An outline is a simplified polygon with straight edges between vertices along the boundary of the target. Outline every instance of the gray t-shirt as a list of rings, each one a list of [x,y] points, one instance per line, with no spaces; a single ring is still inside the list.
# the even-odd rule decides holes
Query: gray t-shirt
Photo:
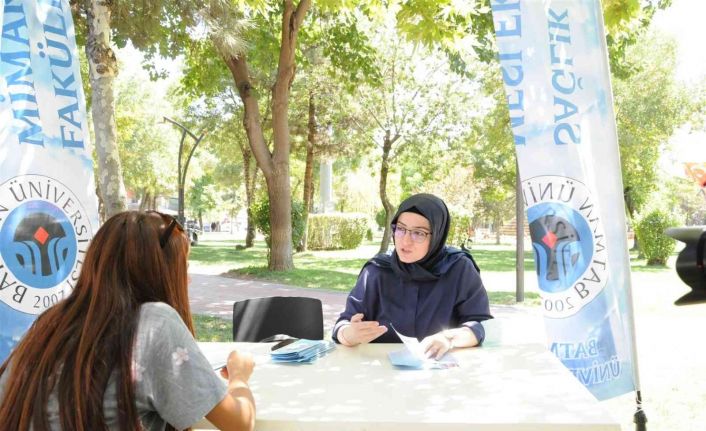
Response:
[[[222,400],[228,394],[225,382],[216,375],[209,362],[201,352],[191,334],[176,310],[164,303],[147,303],[141,306],[133,358],[133,379],[135,386],[136,405],[138,414],[145,431],[162,431],[168,423],[179,429],[188,428],[199,420]],[[115,377],[114,373],[107,387],[104,399],[104,413],[109,430],[119,429]],[[57,397],[55,393],[50,396],[47,408],[51,430],[61,430]],[[0,402],[3,398],[4,388],[10,370],[7,370],[0,379]]]

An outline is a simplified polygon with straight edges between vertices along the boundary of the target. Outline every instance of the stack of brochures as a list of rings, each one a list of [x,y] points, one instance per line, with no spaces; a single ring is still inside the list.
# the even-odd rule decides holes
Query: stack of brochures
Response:
[[[316,340],[300,339],[283,347],[271,352],[271,358],[273,362],[282,363],[311,363],[334,348],[335,344],[331,341],[323,340]]]
[[[442,369],[458,367],[459,365],[455,357],[450,353],[446,353],[439,361],[432,358],[427,358],[422,346],[416,338],[404,336],[393,327],[393,329],[404,344],[404,348],[400,350],[388,353],[388,357],[392,365],[398,368],[405,369]]]

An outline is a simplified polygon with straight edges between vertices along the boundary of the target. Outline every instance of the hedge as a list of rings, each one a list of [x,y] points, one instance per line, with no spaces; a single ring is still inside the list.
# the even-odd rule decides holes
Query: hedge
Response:
[[[369,229],[369,222],[368,218],[365,214],[353,213],[326,213],[324,214],[310,214],[308,219],[307,242],[308,248],[312,250],[354,249],[360,246]]]

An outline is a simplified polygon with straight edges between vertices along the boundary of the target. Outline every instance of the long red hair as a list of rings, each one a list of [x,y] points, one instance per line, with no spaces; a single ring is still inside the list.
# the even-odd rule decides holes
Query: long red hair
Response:
[[[141,303],[164,302],[176,309],[193,334],[193,328],[187,290],[187,263],[189,243],[180,228],[167,232],[173,218],[159,213],[130,211],[114,215],[99,229],[88,248],[76,287],[68,297],[40,315],[0,368],[0,374],[10,373],[0,411],[0,430],[29,430],[43,431],[49,429],[46,407],[51,392],[57,390],[61,425],[64,430],[90,431],[107,429],[103,412],[103,400],[111,373],[116,372],[117,392],[120,430],[141,429],[135,402],[132,368],[133,348]],[[169,234],[161,248],[160,239],[165,232]]]

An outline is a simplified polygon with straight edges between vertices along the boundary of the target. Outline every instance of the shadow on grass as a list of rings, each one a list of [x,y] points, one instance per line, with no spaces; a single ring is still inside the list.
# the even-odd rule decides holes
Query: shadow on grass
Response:
[[[201,264],[210,265],[229,263],[236,267],[261,264],[267,261],[267,248],[263,245],[257,245],[251,248],[243,250],[236,250],[235,246],[242,243],[233,241],[227,242],[217,242],[216,241],[201,244],[190,249],[189,260]]]
[[[228,342],[232,341],[232,321],[213,316],[206,315],[194,314],[192,317],[197,341],[206,342]]]
[[[355,284],[359,268],[362,264],[356,267],[355,272],[348,272],[344,270],[323,269],[309,268],[305,269],[299,268],[288,271],[270,271],[266,268],[258,266],[253,266],[231,270],[225,275],[235,278],[252,278],[269,281],[281,284],[311,288],[317,288],[334,290],[339,291],[349,291]]]

